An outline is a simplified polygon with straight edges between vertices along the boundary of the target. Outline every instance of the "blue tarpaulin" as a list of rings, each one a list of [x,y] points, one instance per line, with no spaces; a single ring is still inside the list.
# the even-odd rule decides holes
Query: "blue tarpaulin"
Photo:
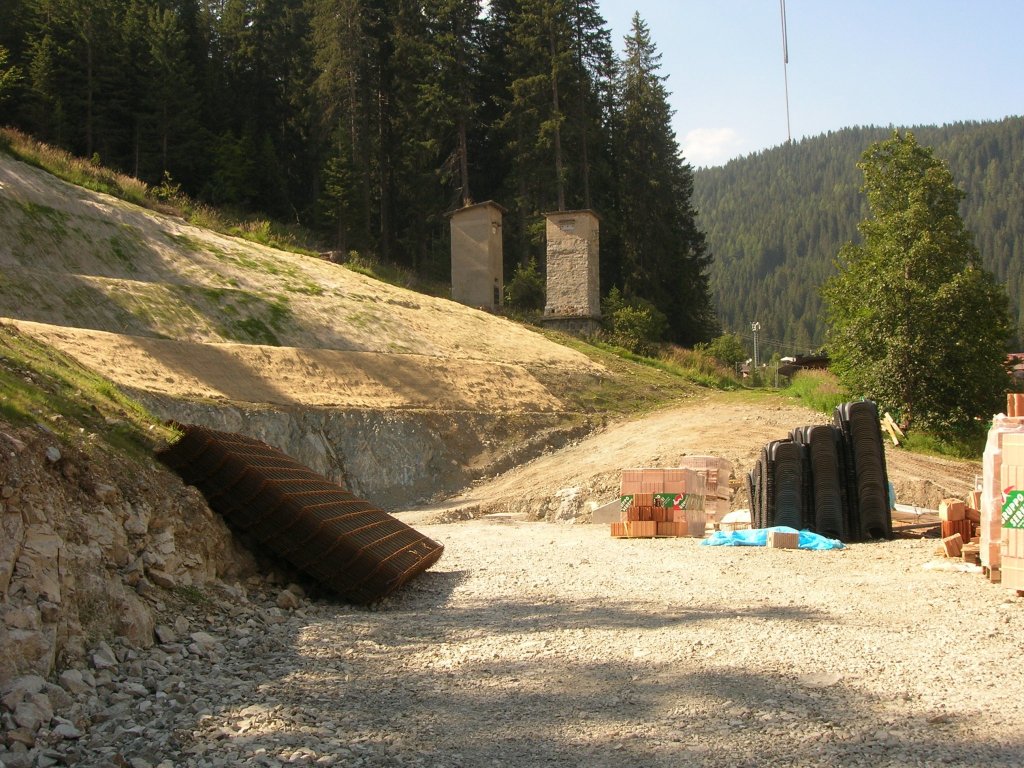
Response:
[[[740,530],[730,532],[716,531],[701,543],[706,546],[766,546],[769,532],[774,531],[799,534],[799,548],[810,550],[831,550],[844,548],[843,543],[838,540],[825,537],[807,530],[798,531],[792,528],[784,526],[777,526],[768,528]]]

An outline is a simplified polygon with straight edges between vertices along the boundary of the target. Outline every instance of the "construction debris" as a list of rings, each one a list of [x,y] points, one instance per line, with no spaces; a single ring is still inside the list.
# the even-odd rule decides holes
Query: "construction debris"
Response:
[[[1024,558],[1024,552],[1019,556],[1009,554],[1010,540],[1017,535],[1009,533],[1024,525],[1024,465],[1024,406],[1020,395],[1009,394],[1007,398],[1007,412],[1011,416],[996,415],[990,428],[983,457],[983,479],[980,503],[980,553],[983,570],[993,583],[1003,582],[1001,570],[1004,566],[1004,551],[1015,560]],[[1009,586],[1015,589],[1024,589],[1024,584],[1011,580]],[[1016,571],[1023,563],[1011,562],[1010,566]]]
[[[946,556],[952,558],[960,558],[962,554],[962,550],[964,542],[960,534],[957,533],[942,539],[942,543]]]

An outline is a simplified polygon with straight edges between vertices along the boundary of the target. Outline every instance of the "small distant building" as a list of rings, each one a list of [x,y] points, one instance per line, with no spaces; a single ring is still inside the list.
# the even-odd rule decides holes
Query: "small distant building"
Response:
[[[600,306],[599,257],[599,218],[592,210],[546,212],[546,305],[544,311],[543,325],[573,333],[592,333],[598,330],[601,317]]]
[[[452,299],[466,305],[494,310],[502,305],[504,292],[503,270],[502,220],[505,209],[492,200],[461,208],[449,214],[451,238],[451,273]]]
[[[795,373],[806,370],[827,370],[830,364],[830,360],[827,354],[810,354],[806,355],[799,355],[781,358],[778,373],[784,376],[793,376]]]

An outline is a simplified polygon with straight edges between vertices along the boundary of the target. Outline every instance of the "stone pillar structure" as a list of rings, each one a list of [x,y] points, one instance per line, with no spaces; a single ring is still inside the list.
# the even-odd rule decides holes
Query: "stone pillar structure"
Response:
[[[493,311],[502,305],[504,292],[503,273],[502,219],[505,209],[492,200],[461,208],[449,214],[451,238],[451,271],[452,299],[464,304]]]
[[[544,312],[544,325],[572,333],[590,334],[598,330],[600,322],[599,243],[599,219],[592,210],[546,212],[546,304]]]

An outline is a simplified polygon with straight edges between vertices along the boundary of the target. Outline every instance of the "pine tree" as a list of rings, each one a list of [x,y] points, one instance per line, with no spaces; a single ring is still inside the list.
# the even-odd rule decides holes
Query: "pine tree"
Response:
[[[373,182],[370,159],[374,155],[372,123],[373,118],[370,62],[375,43],[366,31],[365,14],[360,0],[314,0],[312,18],[313,61],[317,74],[314,86],[320,106],[319,122],[329,137],[328,149],[323,164],[324,181],[320,197],[320,210],[333,230],[335,246],[343,251],[371,249],[373,213]]]
[[[170,9],[151,8],[148,15],[147,38],[149,43],[145,98],[152,120],[160,179],[169,172],[177,178],[179,169],[189,166],[191,138],[196,130],[195,109],[197,95],[193,87],[194,81],[186,45],[187,39],[178,14]]]
[[[692,168],[683,162],[671,123],[672,114],[660,69],[660,59],[645,22],[635,13],[631,33],[627,38],[620,82],[621,111],[618,128],[619,197],[621,206],[624,294],[647,300],[668,317],[670,340],[687,346],[714,338],[719,332],[710,298],[707,273],[710,261],[703,233],[697,227],[691,200],[693,192]]]

